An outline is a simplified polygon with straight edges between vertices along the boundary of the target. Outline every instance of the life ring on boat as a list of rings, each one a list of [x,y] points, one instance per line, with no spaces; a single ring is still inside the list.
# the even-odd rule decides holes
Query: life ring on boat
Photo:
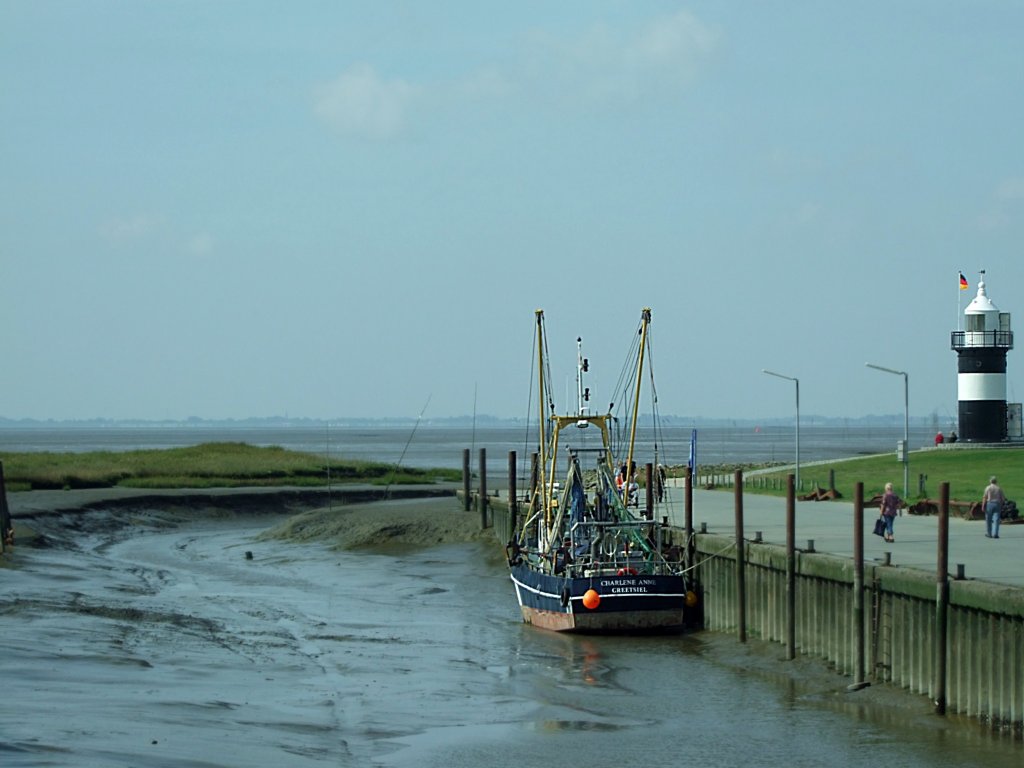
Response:
[[[617,576],[633,575],[637,575],[638,572],[635,568],[629,567],[618,568]]]
[[[570,601],[571,595],[570,589],[567,584],[563,589],[561,593],[561,604],[563,608],[568,607]]]

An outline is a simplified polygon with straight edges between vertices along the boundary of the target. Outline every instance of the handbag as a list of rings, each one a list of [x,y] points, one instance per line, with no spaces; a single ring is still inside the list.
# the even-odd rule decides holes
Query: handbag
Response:
[[[873,533],[879,536],[885,536],[886,525],[884,519],[880,516],[875,522]]]

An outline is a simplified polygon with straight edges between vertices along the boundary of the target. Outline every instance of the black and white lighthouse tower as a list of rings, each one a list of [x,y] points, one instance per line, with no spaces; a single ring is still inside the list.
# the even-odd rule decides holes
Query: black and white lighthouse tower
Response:
[[[999,442],[1007,439],[1007,415],[1006,354],[1013,346],[1013,336],[1010,327],[1010,314],[999,311],[987,294],[983,271],[979,280],[977,294],[964,311],[965,330],[952,332],[951,345],[958,356],[958,416],[960,439],[975,442]]]

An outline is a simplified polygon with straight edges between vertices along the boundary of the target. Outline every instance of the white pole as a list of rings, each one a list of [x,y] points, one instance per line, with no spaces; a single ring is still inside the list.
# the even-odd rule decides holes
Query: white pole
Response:
[[[904,490],[903,499],[907,500],[909,491],[909,375],[904,371],[905,407],[904,451]]]
[[[875,369],[904,377],[905,403],[904,438],[903,445],[904,482],[903,497],[905,501],[907,497],[909,489],[909,377],[907,372],[889,368],[870,363],[865,363],[866,366]]]
[[[796,425],[795,436],[796,440],[795,467],[795,485],[798,493],[800,489],[800,410],[799,387],[799,379],[794,377],[774,372],[766,369],[762,369],[762,373],[795,382],[796,404]]]

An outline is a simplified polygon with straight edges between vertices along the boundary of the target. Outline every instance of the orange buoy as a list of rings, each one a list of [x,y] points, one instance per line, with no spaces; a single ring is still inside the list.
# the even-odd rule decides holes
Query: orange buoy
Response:
[[[685,601],[686,606],[691,608],[697,605],[698,599],[696,593],[692,591],[687,591]]]
[[[584,595],[582,600],[583,604],[587,609],[594,610],[599,606],[601,598],[599,594],[593,589],[589,589]]]

